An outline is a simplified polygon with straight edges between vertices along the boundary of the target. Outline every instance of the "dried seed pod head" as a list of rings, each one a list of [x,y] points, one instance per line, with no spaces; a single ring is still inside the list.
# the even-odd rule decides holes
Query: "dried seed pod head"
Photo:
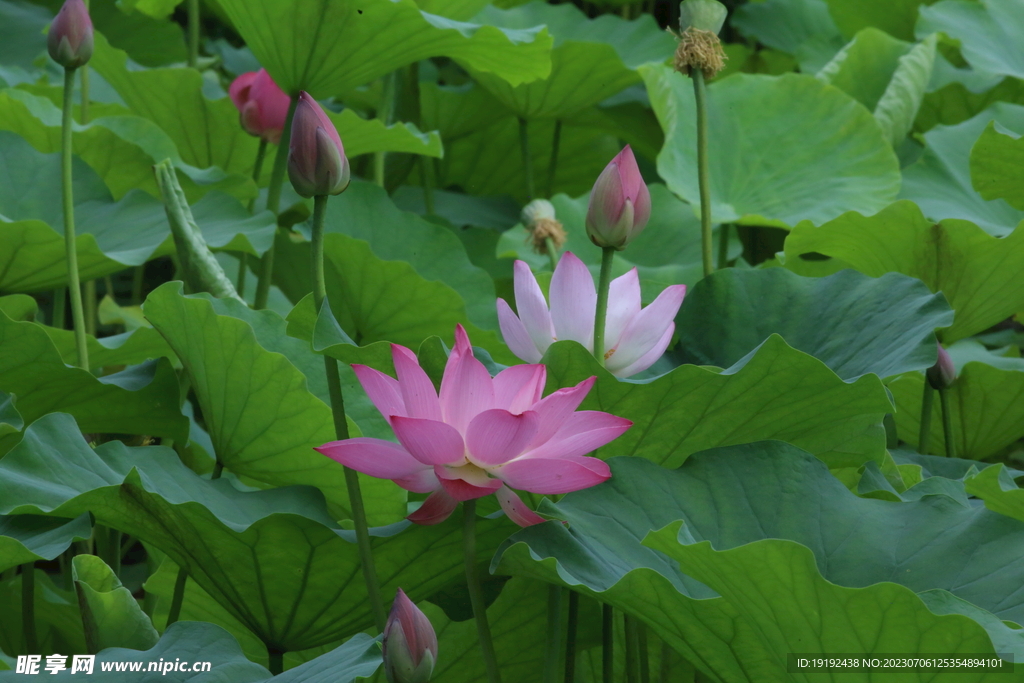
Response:
[[[521,221],[530,233],[527,241],[532,244],[534,251],[539,254],[547,254],[547,240],[550,239],[556,251],[562,248],[567,238],[566,233],[562,225],[556,218],[554,206],[547,199],[537,199],[532,201],[524,207],[521,213]]]
[[[685,0],[680,3],[679,41],[674,60],[674,68],[689,76],[694,68],[700,69],[706,78],[711,78],[724,68],[725,54],[718,36],[727,15],[727,8],[716,0]]]

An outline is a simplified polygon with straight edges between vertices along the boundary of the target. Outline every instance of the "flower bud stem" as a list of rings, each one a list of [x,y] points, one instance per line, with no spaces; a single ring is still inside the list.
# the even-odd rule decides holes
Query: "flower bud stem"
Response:
[[[924,382],[924,387],[923,391],[918,448],[918,452],[922,454],[928,454],[929,450],[931,433],[931,425],[934,397],[934,389],[926,378]]]
[[[957,458],[955,444],[953,439],[952,422],[952,418],[949,397],[950,388],[938,389],[941,407],[946,456],[950,458]]]
[[[703,71],[697,67],[690,71],[694,86],[697,126],[697,145],[699,189],[701,209],[702,245],[704,276],[710,275],[714,271],[713,258],[711,203],[709,181],[708,158],[708,124],[707,120],[705,79]]]
[[[87,63],[80,68],[81,77],[80,98],[80,120],[83,125],[89,122],[89,114],[88,110],[89,102],[89,71]],[[90,0],[83,0],[87,11],[90,9]]]
[[[65,69],[62,129],[62,176],[63,210],[68,271],[68,287],[70,295],[78,365],[82,369],[89,370],[88,352],[86,336],[86,329],[77,257],[74,217],[74,206],[72,168],[72,151],[73,97],[75,74],[76,69]]]
[[[607,604],[602,604],[602,683],[614,683],[614,652],[613,648],[614,642],[614,615],[612,606]]]
[[[575,683],[576,645],[578,620],[579,606],[579,593],[570,590],[569,597],[566,637],[565,672],[564,683]]]
[[[594,356],[602,367],[605,365],[604,338],[607,309],[613,259],[616,249],[612,247],[603,247],[602,262],[599,279],[596,309],[594,335]]]
[[[463,536],[466,579],[475,620],[481,649],[487,673],[488,683],[501,683],[501,679],[486,613],[486,605],[477,573],[475,528],[476,520],[476,500],[463,501],[464,524]]]
[[[345,466],[344,471],[364,580],[378,630],[383,633],[387,619],[369,538],[368,525],[357,472]],[[324,222],[328,195],[316,195],[314,199],[314,208],[311,241],[311,275],[315,308],[319,314],[325,304],[326,296],[323,249],[324,233]],[[324,362],[336,435],[339,440],[350,439],[348,428],[337,360],[324,354]]]
[[[27,652],[34,653],[39,652],[35,619],[35,584],[34,561],[21,566],[22,581],[21,585],[22,609],[22,623],[23,635]]]
[[[527,120],[523,118],[519,118],[519,132],[521,153],[527,197],[528,201],[535,198],[535,191],[528,133],[528,124]]]
[[[557,266],[558,260],[558,251],[553,241],[550,237],[546,237],[544,241],[546,252],[549,258],[551,268],[553,272]]]
[[[557,671],[561,646],[559,637],[561,628],[562,587],[557,585],[549,585],[547,603],[547,636],[545,646],[545,661],[543,679],[543,683],[557,683]]]
[[[277,151],[270,181],[266,208],[276,216],[279,212],[281,192],[285,174],[289,149],[291,124],[298,101],[298,96],[293,94]],[[258,310],[265,308],[272,282],[274,259],[274,243],[261,258],[260,270],[253,307]]]

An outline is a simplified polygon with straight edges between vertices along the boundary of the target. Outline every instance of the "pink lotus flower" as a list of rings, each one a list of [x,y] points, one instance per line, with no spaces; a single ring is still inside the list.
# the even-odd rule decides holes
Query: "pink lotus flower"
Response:
[[[304,197],[332,195],[340,194],[348,187],[350,180],[350,170],[341,139],[334,125],[317,102],[308,93],[302,91],[292,120],[288,164],[289,177],[297,193]]]
[[[383,633],[382,649],[386,678],[389,683],[426,683],[430,680],[438,655],[438,644],[436,634],[428,618],[406,595],[399,587]]]
[[[273,144],[278,144],[285,124],[290,103],[290,97],[282,91],[263,68],[256,72],[249,72],[239,75],[232,83],[229,89],[230,98],[240,113],[240,119],[243,129],[250,134],[264,139]]]
[[[66,0],[50,27],[47,39],[48,51],[51,57],[59,64],[68,69],[75,69],[87,63],[92,55],[94,47],[93,24],[83,0]]]
[[[316,450],[344,465],[374,477],[390,479],[409,491],[432,494],[408,519],[419,524],[439,524],[453,512],[458,502],[495,494],[507,515],[521,527],[545,521],[523,503],[512,487],[539,494],[560,494],[595,486],[611,477],[605,461],[583,455],[614,440],[632,425],[631,421],[598,411],[576,411],[597,378],[592,377],[571,388],[561,389],[542,399],[547,374],[544,365],[521,365],[508,368],[492,378],[482,363],[475,358],[465,329],[456,327],[456,344],[446,364],[439,395],[411,349],[392,344],[393,359],[398,380],[364,365],[351,366],[367,394],[392,427],[400,443],[362,437],[328,443]]]
[[[550,309],[532,271],[524,261],[516,261],[514,268],[514,288],[518,317],[503,299],[497,299],[499,323],[505,342],[516,356],[527,362],[538,362],[553,342],[559,340],[575,340],[592,352],[597,295],[593,279],[587,267],[572,252],[565,252],[556,267],[550,283]],[[675,329],[674,319],[686,292],[686,285],[670,285],[646,308],[641,309],[641,294],[637,268],[610,282],[605,334],[605,367],[618,377],[627,377],[645,370],[661,357],[670,342]]]
[[[650,218],[651,208],[650,193],[641,175],[631,148],[628,144],[606,167],[596,181],[591,192],[586,220],[587,233],[593,243],[601,247],[614,247],[621,250],[641,232]]]

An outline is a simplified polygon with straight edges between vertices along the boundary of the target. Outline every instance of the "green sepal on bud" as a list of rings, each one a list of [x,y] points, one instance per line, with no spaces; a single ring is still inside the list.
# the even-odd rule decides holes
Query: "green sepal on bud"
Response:
[[[724,4],[715,0],[683,0],[680,4],[679,28],[681,33],[690,28],[712,32],[717,35],[723,27],[728,11]]]

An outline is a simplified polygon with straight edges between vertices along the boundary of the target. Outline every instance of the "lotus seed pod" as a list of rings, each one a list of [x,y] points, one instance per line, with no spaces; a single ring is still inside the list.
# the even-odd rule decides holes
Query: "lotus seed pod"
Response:
[[[715,0],[684,0],[680,5],[680,15],[679,24],[680,32],[684,32],[690,28],[712,32],[717,35],[721,30],[727,16],[727,9],[722,3]]]

